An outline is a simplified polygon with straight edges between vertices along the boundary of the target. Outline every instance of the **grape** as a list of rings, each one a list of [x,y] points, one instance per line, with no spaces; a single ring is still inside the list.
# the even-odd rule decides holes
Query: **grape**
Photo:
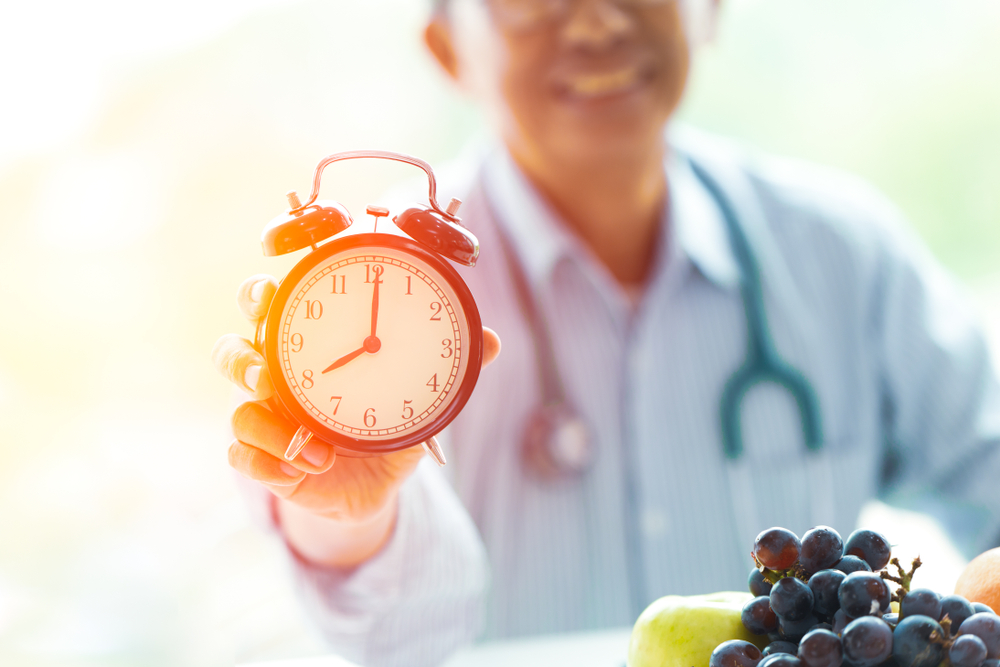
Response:
[[[988,659],[1000,659],[1000,619],[997,615],[981,612],[970,616],[959,626],[957,634],[961,636],[970,634],[979,637],[987,647]]]
[[[850,616],[842,609],[838,609],[834,614],[833,618],[832,629],[836,634],[842,634],[847,625],[856,619]]]
[[[918,614],[927,616],[933,619],[939,619],[941,616],[941,597],[936,593],[928,589],[913,589],[907,593],[900,603],[900,608],[899,615],[903,618]]]
[[[892,653],[894,658],[900,667],[936,667],[945,658],[945,634],[941,626],[930,617],[919,615],[914,615],[902,619],[893,632],[893,644]]]
[[[877,532],[865,529],[858,529],[851,534],[844,546],[844,554],[860,557],[869,565],[872,571],[881,570],[889,561],[891,557],[891,548],[886,538]]]
[[[812,592],[814,597],[813,609],[816,614],[827,617],[833,615],[840,606],[838,595],[839,586],[846,576],[844,572],[832,569],[825,569],[814,574],[809,580],[808,585]]]
[[[753,634],[764,635],[778,629],[778,618],[771,608],[768,596],[758,596],[744,605],[741,615],[741,619],[745,628]]]
[[[887,613],[882,615],[882,619],[893,629],[898,625],[899,619],[899,613]]]
[[[784,653],[793,655],[797,654],[798,647],[796,643],[782,640],[776,640],[768,644],[762,651],[762,655],[767,656],[774,653]]]
[[[949,659],[953,667],[979,667],[987,658],[988,652],[985,644],[979,637],[970,634],[957,637],[954,641],[948,652]]]
[[[796,655],[782,652],[776,652],[769,655],[760,662],[757,667],[804,667],[803,663]]]
[[[986,659],[980,667],[1000,667],[1000,659]]]
[[[843,541],[838,532],[832,528],[824,526],[818,526],[807,531],[802,538],[798,561],[809,574],[833,567],[841,558],[843,554]]]
[[[986,613],[991,613],[996,615],[996,612],[989,606],[983,603],[979,602],[973,602],[972,605],[974,609],[975,613],[985,612]]]
[[[795,534],[784,528],[774,527],[761,532],[756,538],[753,548],[753,554],[758,563],[771,570],[782,570],[790,568],[795,563],[799,556],[801,543]]]
[[[787,621],[797,621],[806,617],[812,610],[814,601],[812,592],[807,584],[793,577],[786,577],[781,579],[773,586],[769,598],[771,607],[780,618]]]
[[[760,650],[752,643],[741,640],[729,640],[718,645],[712,653],[709,662],[709,667],[756,667],[762,657]]]
[[[763,573],[759,570],[755,568],[749,573],[748,581],[749,591],[756,597],[769,594],[773,585],[765,579]]]
[[[810,612],[805,618],[794,621],[790,621],[779,618],[779,631],[781,635],[785,640],[798,642],[801,639],[818,624],[818,619]]]
[[[844,630],[842,637],[845,662],[849,662],[855,667],[875,667],[889,658],[893,652],[893,632],[885,622],[878,618],[870,616],[865,616],[852,621]]]
[[[870,572],[872,571],[867,562],[856,556],[849,555],[845,555],[833,568],[848,574],[858,571],[865,571]]]
[[[959,628],[964,621],[975,613],[975,609],[964,597],[957,595],[943,596],[941,600],[942,610],[939,620],[943,622],[945,615],[951,620],[950,633],[951,637],[957,635]]]
[[[840,638],[831,631],[822,629],[814,629],[807,633],[800,642],[797,654],[807,667],[839,667],[843,661],[843,648]]]
[[[838,598],[842,609],[848,614],[855,617],[880,614],[880,612],[888,609],[890,601],[890,593],[887,584],[876,574],[868,572],[854,572],[845,577],[838,590]]]
[[[825,630],[832,631],[832,624],[825,622],[820,622],[815,625],[813,629],[821,629]]]
[[[892,659],[892,630],[882,621],[876,617],[866,616],[851,621],[845,629],[841,637],[844,653],[844,663],[856,667],[871,667],[875,665],[880,665]]]

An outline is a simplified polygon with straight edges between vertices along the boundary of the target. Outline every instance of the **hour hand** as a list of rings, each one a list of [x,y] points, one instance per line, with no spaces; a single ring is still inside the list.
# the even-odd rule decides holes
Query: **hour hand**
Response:
[[[340,358],[332,363],[332,364],[322,371],[323,374],[329,372],[345,365],[349,362],[356,358],[366,351],[365,345],[362,347]]]

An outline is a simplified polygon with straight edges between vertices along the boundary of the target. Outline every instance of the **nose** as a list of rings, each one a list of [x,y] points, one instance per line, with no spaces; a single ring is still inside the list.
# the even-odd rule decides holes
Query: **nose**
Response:
[[[580,46],[599,49],[615,44],[634,27],[636,17],[614,0],[578,0],[570,3],[570,11],[563,24],[563,36],[569,43]]]

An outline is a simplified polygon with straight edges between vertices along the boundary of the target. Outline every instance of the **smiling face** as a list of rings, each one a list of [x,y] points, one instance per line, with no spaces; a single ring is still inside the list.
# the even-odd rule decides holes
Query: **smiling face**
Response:
[[[679,1],[640,6],[603,0],[573,0],[564,15],[524,29],[499,20],[488,0],[453,0],[447,10],[437,13],[427,31],[427,44],[450,75],[486,109],[511,152],[522,165],[567,163],[641,155],[659,144],[663,127],[680,102],[689,70],[689,41]]]

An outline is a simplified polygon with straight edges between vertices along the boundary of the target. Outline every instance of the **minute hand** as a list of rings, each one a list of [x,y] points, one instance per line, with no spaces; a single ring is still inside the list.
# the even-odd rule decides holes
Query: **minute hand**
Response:
[[[379,305],[379,285],[381,281],[376,273],[374,284],[371,317],[371,337],[375,337],[377,325]]]
[[[346,364],[359,356],[367,349],[363,346],[362,347],[340,358],[320,373],[324,374],[345,365]]]

